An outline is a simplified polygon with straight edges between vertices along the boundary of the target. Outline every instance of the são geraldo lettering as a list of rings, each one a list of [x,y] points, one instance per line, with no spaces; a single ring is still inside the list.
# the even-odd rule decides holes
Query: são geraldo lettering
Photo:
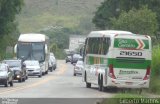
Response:
[[[119,39],[118,42],[118,47],[121,48],[135,48],[137,47],[133,44],[127,42],[127,40],[121,39]]]

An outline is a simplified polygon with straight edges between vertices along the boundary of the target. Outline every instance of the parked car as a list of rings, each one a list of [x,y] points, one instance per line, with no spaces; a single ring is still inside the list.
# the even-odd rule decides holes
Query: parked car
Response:
[[[38,60],[26,60],[24,63],[26,64],[26,68],[28,72],[28,76],[35,76],[42,77],[42,69],[41,68]]]
[[[8,64],[8,65],[12,71],[13,71],[14,75],[13,79],[15,80],[19,80],[17,81],[20,82],[27,80],[25,79],[28,79],[28,74],[25,66],[22,62],[21,60],[15,60],[17,59],[13,60],[4,60],[3,62],[7,64]]]
[[[73,75],[76,76],[76,74],[82,74],[83,68],[84,70],[83,61],[80,60],[78,61],[77,62],[74,66],[74,68]]]
[[[71,64],[76,63],[77,63],[78,60],[83,58],[82,57],[82,56],[79,55],[81,54],[74,54],[72,57]]]
[[[12,70],[10,70],[9,66],[7,64],[1,63],[0,66],[0,85],[5,85],[5,87],[8,87],[9,83],[11,87],[12,85],[13,87],[13,74]]]
[[[54,56],[54,53],[50,52],[50,56]]]
[[[71,55],[67,55],[65,59],[67,64],[67,62],[71,62],[72,56]]]
[[[57,64],[55,56],[51,55],[50,54],[49,61],[49,69],[51,72],[56,69],[57,65]]]

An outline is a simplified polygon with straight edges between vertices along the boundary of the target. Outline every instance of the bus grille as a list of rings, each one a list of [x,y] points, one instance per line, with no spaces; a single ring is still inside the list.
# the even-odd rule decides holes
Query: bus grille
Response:
[[[139,58],[125,57],[116,57],[116,61],[118,62],[125,63],[144,63],[145,62],[145,58]]]

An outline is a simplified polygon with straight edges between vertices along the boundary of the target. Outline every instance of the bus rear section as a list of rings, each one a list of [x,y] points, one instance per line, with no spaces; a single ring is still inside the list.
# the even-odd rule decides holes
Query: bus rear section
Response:
[[[151,69],[151,39],[149,36],[137,35],[115,35],[113,40],[114,40],[112,45],[113,47],[112,54],[110,58],[108,60],[108,71],[107,86],[113,86],[121,88],[149,88],[150,75]]]

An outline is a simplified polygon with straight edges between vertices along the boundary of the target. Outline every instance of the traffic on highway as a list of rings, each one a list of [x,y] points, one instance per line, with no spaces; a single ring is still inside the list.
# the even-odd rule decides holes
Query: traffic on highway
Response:
[[[40,104],[47,101],[51,104],[54,102],[56,104],[109,104],[128,104],[132,103],[137,104],[160,104],[160,99],[155,99],[160,97],[160,60],[160,14],[160,0],[91,0],[93,1],[85,0],[0,0],[0,104],[31,104],[36,101],[36,104]],[[21,98],[23,102],[19,101]]]
[[[149,87],[149,81],[151,61],[151,40],[149,36],[143,35],[134,34],[130,32],[124,31],[120,31],[108,30],[106,31],[93,31],[86,37],[84,45],[79,51],[78,53],[74,52],[67,52],[65,60],[66,64],[70,62],[73,66],[73,76],[82,75],[82,78],[85,83],[87,88],[91,88],[91,85],[97,85],[100,92],[101,91],[105,91],[106,88],[135,88],[139,90],[139,94],[143,90],[141,89]],[[50,52],[48,43],[49,39],[46,35],[42,34],[21,34],[15,47],[15,54],[17,55],[15,59],[7,59],[2,61],[1,66],[0,83],[6,87],[10,84],[10,86],[14,86],[13,80],[17,80],[19,83],[24,82],[28,79],[29,76],[36,76],[40,78],[48,74],[49,70],[51,72],[57,68],[57,62],[54,53]],[[128,64],[134,64],[133,65]]]

